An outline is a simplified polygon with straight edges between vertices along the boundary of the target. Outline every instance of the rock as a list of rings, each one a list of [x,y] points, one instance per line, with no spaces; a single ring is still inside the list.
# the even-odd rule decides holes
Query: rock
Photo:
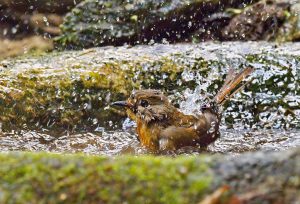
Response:
[[[50,38],[56,36],[60,34],[60,30],[59,26],[62,22],[63,15],[72,8],[81,1],[68,0],[60,1],[52,1],[46,0],[38,1],[24,0],[26,1],[6,0],[0,0],[0,37],[4,39],[20,40],[26,37],[30,37],[33,35],[42,35],[45,37]]]
[[[17,0],[0,0],[0,5],[2,5],[10,8],[17,11],[22,12],[22,13],[27,12],[32,13],[30,12],[37,11],[43,13],[52,13],[63,14],[70,10],[77,4],[83,0],[33,0],[35,1],[29,0],[21,0],[23,1]]]
[[[34,34],[46,35],[55,36],[60,34],[60,29],[59,27],[62,22],[63,16],[55,14],[39,13],[35,12],[30,14],[25,14],[21,12],[15,11],[10,8],[5,9],[0,11],[1,20],[0,21],[0,25],[3,29],[0,35],[2,38],[11,39],[22,39],[23,37],[27,37]]]
[[[0,119],[3,130],[7,130],[19,128],[33,129],[37,128],[64,129],[69,128],[94,129],[100,126],[110,127],[112,122],[121,125],[125,115],[124,111],[111,108],[109,104],[114,101],[126,99],[133,89],[148,88],[160,89],[169,95],[170,99],[186,113],[190,114],[198,110],[203,101],[203,93],[208,92],[214,95],[221,85],[229,66],[238,69],[248,66],[255,67],[256,71],[253,75],[253,82],[248,86],[229,103],[225,103],[224,122],[228,127],[241,128],[284,128],[300,127],[299,116],[299,74],[297,70],[300,58],[299,48],[300,44],[296,43],[278,46],[274,44],[258,43],[232,43],[215,44],[211,43],[194,45],[190,44],[172,45],[162,45],[127,47],[109,47],[97,48],[80,51],[48,53],[38,57],[30,57],[6,60],[0,62]]]
[[[224,12],[215,13],[203,19],[201,23],[201,27],[194,32],[190,35],[189,41],[194,42],[202,42],[210,40],[221,40],[222,38],[222,28],[229,24],[230,20],[233,18],[233,14],[229,12],[224,11]]]
[[[286,21],[280,29],[276,40],[280,42],[293,41],[299,41],[300,39],[300,4],[298,1],[292,5],[290,9],[289,15]]]
[[[38,36],[35,36],[31,37],[25,38],[21,40],[10,40],[6,39],[0,40],[0,59],[8,57],[13,57],[21,55],[32,52],[39,53],[52,50],[53,49],[53,45],[51,40]]]
[[[1,6],[0,9],[0,25],[1,29],[0,36],[3,38],[7,38],[12,39],[12,38],[16,39],[20,39],[21,38],[25,35],[31,34],[32,32],[31,28],[28,26],[28,22],[22,22],[21,18],[22,14],[22,13],[15,11],[12,9],[5,6]]]
[[[4,19],[4,21],[0,22],[0,27],[2,31],[0,34],[0,39],[20,40],[34,35],[41,36],[41,35],[48,39],[52,37],[60,34],[61,32],[59,27],[62,21],[62,16],[54,14],[47,14],[35,13],[30,15],[26,14],[22,14],[11,10],[6,10],[7,13],[13,12],[13,16],[9,14]],[[0,14],[0,16],[5,15],[5,10],[4,13]]]
[[[22,21],[25,22],[23,21],[29,22],[29,24],[35,32],[43,33],[44,35],[47,34],[54,36],[61,34],[61,31],[59,27],[62,24],[63,20],[62,16],[61,16],[54,14],[48,14],[34,13],[36,14],[29,15],[25,15],[21,16]]]
[[[274,40],[276,37],[279,29],[287,18],[286,12],[288,12],[290,4],[288,2],[272,1],[268,0],[266,1],[261,1],[248,7],[240,14],[233,18],[227,26],[223,30],[222,40]]]
[[[228,201],[234,198],[237,203],[250,203],[254,204],[269,203],[300,203],[300,185],[300,148],[281,152],[260,152],[244,154],[236,157],[203,155],[199,156],[183,156],[175,158],[166,157],[144,156],[137,157],[125,156],[112,158],[104,157],[72,154],[65,155],[41,153],[0,153],[0,160],[1,164],[0,171],[1,178],[0,183],[0,203],[36,203],[40,202],[45,203],[121,203],[125,202],[132,203],[198,203],[221,189],[224,189],[221,198],[224,203],[233,203]]]
[[[144,44],[152,41],[161,42],[165,39],[170,42],[187,40],[192,32],[198,29],[202,26],[202,21],[210,15],[214,13],[220,12],[229,7],[238,7],[251,2],[250,0],[218,1],[186,0],[188,1],[171,0],[166,2],[158,0],[141,1],[137,0],[129,1],[120,1],[112,0],[108,1],[100,0],[90,0],[83,2],[76,6],[66,17],[62,29],[63,34],[57,40],[57,47],[77,49],[97,46],[110,45],[137,44]]]
[[[293,160],[300,161],[300,148],[281,152],[262,152],[248,153],[236,158],[224,158],[220,160],[213,165],[213,169],[219,180],[215,179],[215,186],[220,186],[220,184],[227,185],[231,187],[233,191],[238,197],[241,203],[298,203],[300,200],[300,192],[299,188],[300,184],[299,176],[300,168],[299,164],[295,164]]]

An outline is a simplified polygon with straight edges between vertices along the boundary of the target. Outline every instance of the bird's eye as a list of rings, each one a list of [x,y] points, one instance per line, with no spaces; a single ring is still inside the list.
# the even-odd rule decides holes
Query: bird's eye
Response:
[[[142,100],[141,99],[140,104],[142,107],[147,107],[149,104],[147,100]]]

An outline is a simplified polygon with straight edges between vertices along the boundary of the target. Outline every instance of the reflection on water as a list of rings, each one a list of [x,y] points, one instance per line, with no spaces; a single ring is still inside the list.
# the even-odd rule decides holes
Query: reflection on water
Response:
[[[142,147],[140,145],[136,138],[136,135],[131,132],[125,131],[103,132],[68,134],[58,137],[55,135],[30,131],[22,131],[18,133],[1,133],[0,138],[0,151],[41,151],[67,153],[81,152],[89,154],[104,155],[109,155],[132,154],[136,155],[150,153]],[[246,130],[242,131],[228,130],[221,130],[221,138],[211,145],[205,150],[201,150],[202,152],[215,153],[225,153],[236,154],[249,151],[266,150],[282,150],[300,145],[300,130],[291,130],[287,131],[281,130],[260,130],[254,131]],[[199,154],[199,149],[187,149],[189,148],[181,150],[177,153]]]

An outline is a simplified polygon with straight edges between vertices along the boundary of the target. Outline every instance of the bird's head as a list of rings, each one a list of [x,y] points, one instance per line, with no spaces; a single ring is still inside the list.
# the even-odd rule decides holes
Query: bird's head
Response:
[[[130,119],[135,120],[140,119],[147,123],[154,121],[160,121],[165,120],[170,117],[170,115],[175,107],[170,103],[168,99],[161,91],[148,89],[149,90],[138,90],[134,91],[126,101],[119,101],[112,103],[112,105],[121,106],[125,107],[128,115]]]

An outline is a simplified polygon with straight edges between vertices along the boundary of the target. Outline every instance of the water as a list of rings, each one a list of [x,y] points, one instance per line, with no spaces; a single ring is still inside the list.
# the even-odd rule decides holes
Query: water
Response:
[[[0,115],[4,130],[28,127],[32,129],[66,127],[93,130],[99,126],[104,127],[112,122],[120,121],[120,116],[108,106],[114,100],[124,100],[133,89],[146,88],[152,88],[159,89],[167,93],[174,103],[181,106],[185,112],[191,112],[194,107],[201,107],[197,98],[201,99],[203,93],[215,94],[220,87],[229,68],[240,69],[247,66],[255,67],[252,83],[234,97],[230,104],[226,104],[224,119],[227,124],[249,127],[264,127],[279,128],[300,127],[300,97],[300,73],[298,68],[300,63],[300,43],[286,44],[279,46],[271,43],[255,42],[244,43],[234,42],[220,43],[162,45],[127,47],[113,47],[97,48],[81,51],[74,51],[48,54],[39,58],[25,58],[14,60],[5,60],[0,63],[0,111],[4,115]]]
[[[151,153],[141,146],[137,139],[135,134],[131,132],[118,130],[119,131],[90,132],[82,133],[64,134],[59,136],[52,134],[33,131],[22,131],[18,133],[0,133],[0,151],[32,151],[37,152],[42,151],[60,153],[71,153],[80,152],[88,154],[113,156],[117,155],[126,154],[138,155]],[[239,154],[245,152],[263,150],[271,150],[276,151],[288,149],[293,147],[300,146],[300,130],[291,130],[287,131],[281,130],[235,130],[221,129],[221,137],[213,144],[209,145],[206,149],[192,148],[187,148],[177,151],[176,154],[188,153],[189,154],[210,153]]]
[[[247,43],[229,42],[224,44],[212,43],[205,43],[197,45],[157,45],[151,46],[94,48],[89,50],[56,53],[40,58],[29,58],[12,61],[7,60],[0,62],[1,91],[0,110],[4,113],[2,130],[0,134],[0,151],[41,151],[65,153],[82,152],[87,154],[108,155],[132,154],[136,155],[149,153],[137,141],[135,131],[131,128],[134,124],[115,112],[109,106],[113,98],[124,99],[122,94],[113,92],[109,89],[97,87],[97,77],[88,73],[98,73],[105,64],[113,63],[116,70],[128,70],[134,66],[135,74],[132,80],[141,81],[149,75],[156,79],[147,83],[138,84],[144,88],[153,87],[165,91],[171,100],[186,113],[196,113],[201,105],[204,93],[214,93],[221,87],[221,79],[230,67],[236,69],[247,66],[251,66],[255,68],[252,78],[252,82],[225,105],[221,128],[221,138],[204,150],[186,148],[176,153],[197,154],[204,152],[230,154],[238,154],[243,152],[263,150],[281,150],[300,146],[300,100],[299,96],[300,74],[299,70],[300,58],[300,44],[296,43],[279,46],[269,43]],[[168,58],[167,62],[171,61],[184,67],[183,71],[176,73],[174,80],[169,80],[172,72],[159,72],[165,63],[163,59]],[[62,132],[56,130],[55,125],[76,126],[75,130]],[[82,76],[89,76],[91,83],[86,87],[82,87],[82,81],[86,82]],[[27,87],[34,97],[28,97],[19,93],[24,93],[23,86]],[[59,84],[64,80],[68,82],[65,89]],[[17,124],[18,128],[8,129]],[[13,102],[9,98],[15,98]]]

